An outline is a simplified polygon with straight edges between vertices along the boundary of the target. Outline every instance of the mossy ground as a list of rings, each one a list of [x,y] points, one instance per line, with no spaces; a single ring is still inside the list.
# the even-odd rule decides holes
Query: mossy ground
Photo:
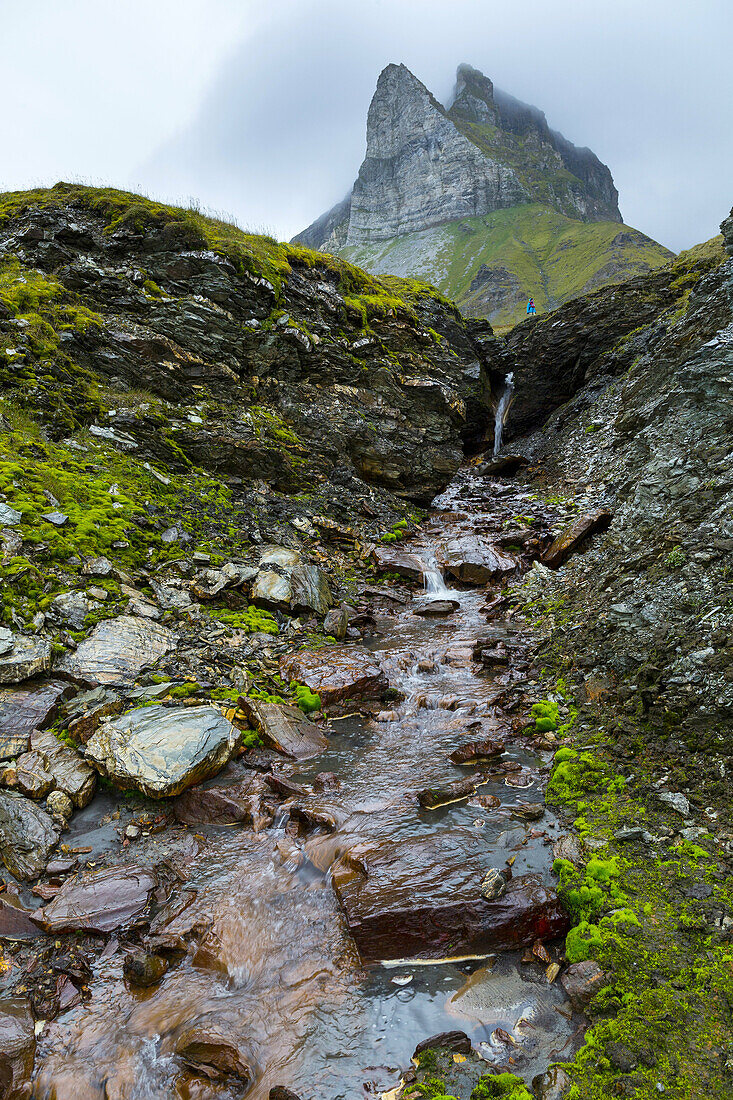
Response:
[[[654,762],[645,749],[648,735],[641,721],[617,718],[607,697],[572,707],[572,691],[566,682],[568,655],[550,646],[545,650],[547,687],[569,719],[557,730],[563,744],[555,757],[546,797],[581,839],[586,853],[581,865],[563,859],[554,861],[561,896],[575,923],[565,941],[568,962],[595,959],[609,978],[590,1006],[591,1026],[575,1059],[564,1066],[573,1082],[567,1100],[602,1100],[615,1096],[649,1098],[663,1095],[678,1100],[722,1100],[733,1095],[733,946],[725,919],[733,916],[733,890],[725,853],[710,831],[685,840],[680,831],[689,824],[654,797]],[[572,610],[559,601],[541,608],[524,604],[524,613],[534,625],[563,622],[566,628],[574,622]],[[639,839],[622,839],[624,830],[641,828],[646,835]],[[547,702],[537,708],[541,720]]]

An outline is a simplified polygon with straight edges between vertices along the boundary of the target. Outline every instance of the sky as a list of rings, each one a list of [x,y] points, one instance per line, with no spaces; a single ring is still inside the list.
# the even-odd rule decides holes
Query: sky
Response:
[[[204,208],[231,216],[242,225],[288,239],[348,193],[364,156],[366,115],[379,72],[389,62],[404,62],[444,103],[450,96],[458,63],[467,62],[487,73],[497,86],[545,111],[549,124],[578,145],[590,147],[612,169],[624,220],[676,251],[713,236],[733,204],[733,67],[730,63],[733,4],[728,0],[539,0],[225,0],[0,0],[6,109],[0,112],[0,190],[12,190],[72,179],[142,191],[167,201],[197,201]]]

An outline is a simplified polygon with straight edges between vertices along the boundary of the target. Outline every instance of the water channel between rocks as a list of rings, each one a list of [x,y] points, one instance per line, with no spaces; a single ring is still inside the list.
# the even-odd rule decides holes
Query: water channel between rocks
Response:
[[[489,1065],[510,1065],[529,1080],[555,1058],[569,1057],[575,1025],[559,983],[549,983],[542,965],[521,963],[521,953],[427,963],[410,961],[362,966],[332,888],[329,868],[340,854],[358,844],[405,846],[420,837],[423,856],[434,843],[437,860],[460,867],[469,846],[485,846],[485,867],[502,867],[514,855],[513,875],[536,872],[549,884],[553,842],[560,826],[548,810],[540,822],[528,823],[511,816],[513,803],[541,800],[546,757],[509,743],[502,759],[520,764],[528,786],[507,784],[517,771],[492,776],[473,798],[431,811],[419,808],[416,791],[464,777],[474,770],[451,765],[447,756],[481,727],[479,736],[487,736],[502,723],[492,703],[513,677],[511,666],[494,678],[478,675],[471,644],[486,626],[483,589],[450,591],[459,606],[452,616],[430,619],[414,615],[415,600],[395,616],[378,618],[379,635],[371,643],[395,688],[405,695],[389,721],[351,717],[329,723],[329,748],[316,758],[285,769],[296,782],[308,785],[319,772],[334,772],[341,785],[318,796],[314,805],[336,817],[337,831],[297,841],[276,826],[257,834],[242,826],[180,829],[180,845],[187,858],[185,890],[192,899],[177,920],[182,934],[197,928],[200,946],[152,990],[132,992],[123,979],[121,950],[99,960],[90,1003],[73,1009],[45,1028],[40,1038],[36,1096],[98,1097],[101,1078],[107,1100],[144,1100],[171,1095],[228,1099],[243,1095],[212,1082],[182,1094],[172,1089],[180,1070],[173,1048],[176,1029],[203,1020],[227,1023],[256,1067],[257,1078],[247,1097],[265,1100],[272,1085],[286,1085],[306,1100],[348,1100],[379,1095],[395,1086],[417,1043],[435,1033],[457,1028],[466,1031]],[[449,534],[474,528],[483,504],[465,476],[442,497],[416,551],[426,557]],[[75,819],[73,843],[100,835],[91,807]],[[400,863],[401,889],[437,868]],[[488,810],[477,799],[495,794],[501,805]],[[512,1036],[514,1045],[496,1038],[496,1028]],[[438,705],[453,696],[456,710]]]

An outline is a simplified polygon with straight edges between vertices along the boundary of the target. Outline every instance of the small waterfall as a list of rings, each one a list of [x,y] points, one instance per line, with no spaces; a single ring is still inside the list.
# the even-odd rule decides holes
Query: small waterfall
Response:
[[[424,555],[419,559],[422,566],[425,590],[426,594],[438,598],[442,598],[452,591],[445,583],[441,569],[439,565],[435,554],[431,552]]]
[[[506,375],[504,389],[497,406],[495,417],[495,434],[493,454],[495,458],[500,452],[502,445],[503,427],[514,390],[514,377],[513,372]]]

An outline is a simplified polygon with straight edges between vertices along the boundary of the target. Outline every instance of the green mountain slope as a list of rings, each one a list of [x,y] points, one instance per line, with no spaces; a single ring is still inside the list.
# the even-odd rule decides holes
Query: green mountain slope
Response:
[[[458,303],[464,315],[487,317],[498,330],[509,328],[524,316],[527,298],[534,297],[538,312],[545,312],[568,300],[603,285],[621,282],[664,265],[674,254],[637,230],[616,222],[581,222],[540,204],[525,204],[478,217],[470,217],[387,240],[343,247],[340,255],[373,273],[412,276],[431,283]]]

